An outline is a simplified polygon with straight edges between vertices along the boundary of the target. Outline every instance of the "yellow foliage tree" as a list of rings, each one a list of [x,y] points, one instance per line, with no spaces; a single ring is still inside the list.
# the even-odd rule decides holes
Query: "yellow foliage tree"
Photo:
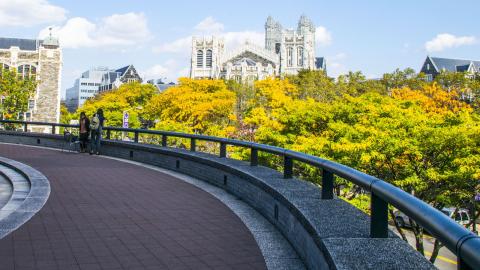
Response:
[[[180,78],[178,86],[172,87],[151,99],[146,108],[146,112],[149,118],[157,120],[156,128],[170,130],[174,127],[178,130],[189,132],[207,134],[221,136],[227,136],[232,129],[235,119],[234,113],[235,93],[227,89],[225,82],[221,80],[194,80],[186,78]]]
[[[433,83],[416,90],[406,87],[399,89],[394,89],[392,92],[392,97],[401,100],[406,100],[418,103],[426,112],[443,114],[448,113],[456,113],[462,110],[471,110],[470,106],[467,103],[460,101],[458,91],[444,91],[437,83]]]

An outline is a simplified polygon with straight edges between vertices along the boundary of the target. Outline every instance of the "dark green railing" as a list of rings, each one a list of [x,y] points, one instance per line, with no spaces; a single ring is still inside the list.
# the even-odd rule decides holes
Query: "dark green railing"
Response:
[[[250,166],[258,166],[258,151],[265,152],[282,157],[284,161],[283,172],[284,178],[288,179],[293,177],[293,169],[295,161],[311,165],[322,170],[322,200],[334,199],[334,175],[347,180],[370,192],[371,196],[371,214],[370,237],[375,238],[388,238],[388,204],[392,205],[413,219],[458,256],[458,269],[480,269],[480,237],[461,226],[444,214],[423,201],[384,181],[344,165],[314,156],[277,147],[250,142],[202,135],[164,131],[110,127],[102,128],[106,133],[105,139],[110,140],[112,131],[134,133],[134,142],[139,143],[139,134],[147,134],[161,136],[161,146],[167,147],[167,137],[190,139],[190,151],[196,151],[196,141],[203,141],[214,142],[220,145],[220,157],[225,158],[227,154],[227,145],[236,146],[250,149]],[[23,125],[23,132],[28,132],[28,126],[46,126],[51,127],[51,131],[54,135],[57,127],[72,128],[78,128],[78,125],[71,125],[56,123],[32,122],[0,120],[0,123]]]

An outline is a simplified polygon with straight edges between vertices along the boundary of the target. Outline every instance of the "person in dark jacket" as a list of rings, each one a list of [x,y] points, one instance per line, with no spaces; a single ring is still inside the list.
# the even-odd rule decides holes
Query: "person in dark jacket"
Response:
[[[86,151],[89,133],[90,131],[90,122],[88,118],[85,113],[86,112],[81,112],[80,114],[79,127],[79,134],[80,148],[80,152],[84,153]]]
[[[101,138],[102,134],[102,131],[105,119],[103,115],[103,111],[100,107],[97,111],[92,117],[91,121],[90,122],[91,143],[90,154],[97,153],[95,154],[99,155]]]

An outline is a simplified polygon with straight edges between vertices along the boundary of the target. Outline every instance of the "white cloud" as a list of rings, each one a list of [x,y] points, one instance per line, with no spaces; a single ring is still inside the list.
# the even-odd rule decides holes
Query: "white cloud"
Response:
[[[247,42],[254,44],[258,46],[264,46],[265,38],[264,33],[262,32],[250,31],[243,31],[239,32],[227,32],[220,35],[220,36],[224,38],[226,48],[229,50],[235,49],[235,48],[239,47]]]
[[[345,63],[344,63],[348,56],[345,52],[341,52],[332,56],[326,57],[327,59],[327,70],[330,76],[334,77],[338,77],[340,75],[348,73],[348,69],[346,68]]]
[[[140,72],[145,80],[156,79],[161,79],[165,82],[175,81],[173,80],[177,79],[175,78],[188,76],[190,69],[189,67],[186,67],[181,63],[174,59],[169,59],[161,64],[157,64],[150,67]]]
[[[196,25],[193,29],[206,35],[209,34],[214,34],[222,32],[224,29],[224,25],[221,23],[215,20],[213,17],[209,16]]]
[[[316,28],[315,37],[316,45],[319,46],[325,46],[330,45],[332,41],[332,37],[330,32],[324,27],[322,26],[320,26]]]
[[[437,52],[445,50],[445,49],[457,47],[465,45],[471,45],[475,43],[477,39],[473,36],[462,36],[458,37],[454,35],[447,33],[442,33],[444,34],[439,34],[433,39],[425,43],[425,49],[429,52]]]
[[[166,77],[169,69],[164,66],[158,64],[149,68],[142,72],[142,73],[146,80],[153,79],[164,78]]]
[[[40,24],[61,22],[65,20],[67,11],[64,8],[50,4],[47,0],[0,0],[0,27],[17,26],[22,26],[26,27]]]
[[[150,37],[150,32],[147,25],[147,19],[143,13],[128,13],[124,14],[115,14],[104,18],[97,24],[93,23],[86,19],[81,17],[70,18],[63,26],[52,26],[52,34],[58,37],[62,46],[66,48],[92,47],[111,46],[122,46],[138,44],[146,40]],[[39,32],[39,38],[45,38],[49,33],[49,26]]]
[[[148,30],[147,19],[143,13],[135,13],[131,12],[124,14],[115,14],[108,17],[103,18],[101,23],[97,34],[98,38],[103,40],[104,43],[109,44],[133,44],[139,41],[143,41],[150,36],[150,31]]]
[[[343,60],[347,58],[347,54],[343,52],[339,52],[341,53],[338,53],[335,55],[331,57],[329,57],[329,60],[337,61],[338,60]]]
[[[182,77],[188,77],[190,72],[190,68],[189,67],[185,67],[187,68],[184,68],[178,71],[176,75],[177,78]]]
[[[153,47],[153,52],[158,53],[184,53],[189,54],[191,45],[192,43],[192,38],[193,37],[189,36],[187,37],[181,38],[169,43],[164,43],[158,46]]]

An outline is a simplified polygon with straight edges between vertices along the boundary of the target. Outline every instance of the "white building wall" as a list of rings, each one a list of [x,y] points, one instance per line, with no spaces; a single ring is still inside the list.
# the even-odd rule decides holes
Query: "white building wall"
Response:
[[[103,74],[108,73],[108,68],[103,67],[99,67],[84,72],[80,78],[76,79],[74,86],[71,88],[67,89],[66,96],[66,104],[70,111],[74,111],[83,105],[85,101],[93,97],[98,93],[100,84],[101,84]]]

